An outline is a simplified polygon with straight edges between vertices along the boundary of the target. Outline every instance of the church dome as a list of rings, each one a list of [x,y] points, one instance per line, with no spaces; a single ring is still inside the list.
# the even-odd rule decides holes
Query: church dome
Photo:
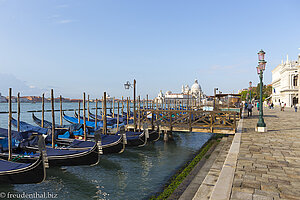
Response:
[[[166,94],[167,95],[171,95],[173,93],[171,91],[167,91]]]
[[[199,93],[201,90],[200,84],[199,86],[197,79],[196,81],[195,79],[195,83],[192,85],[191,90],[192,93]]]

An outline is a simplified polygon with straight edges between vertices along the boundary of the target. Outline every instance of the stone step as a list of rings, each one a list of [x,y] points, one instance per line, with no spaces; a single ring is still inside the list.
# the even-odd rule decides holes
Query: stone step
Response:
[[[197,191],[192,199],[194,200],[205,199],[209,199],[213,190],[214,187],[217,181],[225,160],[227,156],[229,150],[233,139],[233,136],[229,136],[227,137],[223,137],[220,143],[219,148],[219,153],[211,166],[209,171],[205,177]],[[223,145],[220,145],[222,141]]]

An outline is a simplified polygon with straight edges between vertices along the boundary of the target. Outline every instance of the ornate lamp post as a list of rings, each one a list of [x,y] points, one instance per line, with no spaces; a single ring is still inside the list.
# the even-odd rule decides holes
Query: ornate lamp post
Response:
[[[263,118],[263,114],[262,97],[263,79],[263,72],[265,69],[266,61],[264,59],[265,52],[262,50],[261,49],[258,53],[258,60],[259,65],[257,67],[257,73],[259,74],[260,82],[260,90],[259,113],[259,119],[257,125],[256,131],[261,132],[266,132],[267,130],[267,128]]]
[[[134,90],[133,99],[133,105],[134,103],[133,107],[133,111],[134,123],[134,131],[136,128],[136,81],[134,78],[134,83],[132,84],[128,81],[124,84],[125,89],[129,89],[133,87],[131,86],[133,85]]]
[[[249,103],[253,102],[252,101],[252,96],[251,92],[252,88],[252,81],[250,81],[249,84],[249,89],[250,99]]]

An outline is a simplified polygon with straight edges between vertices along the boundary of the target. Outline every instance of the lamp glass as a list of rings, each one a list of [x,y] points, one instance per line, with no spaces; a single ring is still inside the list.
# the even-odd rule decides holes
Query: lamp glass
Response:
[[[125,89],[129,89],[131,85],[128,80],[124,85]]]
[[[261,49],[258,53],[258,59],[260,60],[264,60],[264,58],[265,52],[262,50]]]
[[[261,70],[259,66],[257,66],[256,69],[257,69],[257,73],[260,74],[260,70]]]
[[[266,61],[262,60],[258,62],[260,63],[259,64],[260,68],[264,71],[265,69]]]

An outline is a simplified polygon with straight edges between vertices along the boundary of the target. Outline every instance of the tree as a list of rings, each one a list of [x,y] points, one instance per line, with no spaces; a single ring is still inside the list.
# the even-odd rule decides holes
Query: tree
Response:
[[[271,85],[265,86],[267,85],[263,85],[263,101],[267,98],[271,96],[272,92],[272,87]],[[260,96],[260,88],[258,83],[257,86],[258,87],[252,87],[251,90],[251,95],[253,99],[258,100],[259,100]],[[250,90],[245,90],[240,93],[241,95],[241,100],[244,101],[246,100],[247,96],[248,93],[249,95]]]
[[[263,85],[262,91],[263,93],[262,99],[263,101],[267,98],[271,96],[272,92],[272,87],[271,85],[265,86],[267,85]],[[258,85],[260,85],[259,83],[255,89],[255,99],[258,100],[259,100],[260,96],[260,86]]]

